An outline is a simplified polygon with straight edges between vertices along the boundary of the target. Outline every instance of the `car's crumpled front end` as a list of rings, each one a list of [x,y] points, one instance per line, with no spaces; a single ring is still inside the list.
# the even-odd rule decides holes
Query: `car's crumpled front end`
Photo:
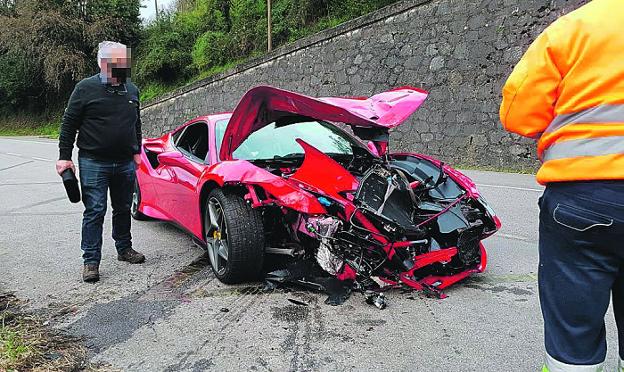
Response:
[[[220,156],[223,160],[243,159],[259,167],[237,178],[237,183],[246,186],[245,198],[253,207],[262,209],[268,253],[283,253],[295,258],[289,267],[269,273],[267,280],[272,283],[295,283],[331,293],[329,303],[342,303],[353,288],[369,293],[370,302],[379,307],[385,306],[381,293],[386,289],[399,287],[416,289],[438,297],[445,297],[441,290],[485,268],[487,260],[482,240],[500,229],[500,222],[468,177],[435,159],[420,154],[388,152],[388,130],[404,122],[426,99],[426,92],[408,87],[386,92],[367,99],[312,98],[270,87],[259,87],[246,94],[233,114],[222,141]],[[268,156],[259,156],[263,148],[281,145],[267,142],[279,130],[293,137],[290,142]],[[365,145],[329,123],[346,123]],[[263,146],[244,146],[263,136],[263,128],[267,135]],[[327,133],[328,138],[319,139],[305,130]],[[306,137],[317,142],[313,144],[306,142]]]
[[[414,154],[395,154],[380,158],[370,157],[349,162],[349,171],[335,160],[300,140],[306,154],[302,164],[294,173],[285,175],[285,179],[296,184],[308,193],[315,195],[326,212],[322,214],[295,213],[283,210],[278,223],[286,225],[287,236],[293,239],[287,247],[300,247],[292,252],[297,258],[313,260],[327,273],[359,289],[376,291],[394,287],[409,287],[443,298],[441,290],[474,273],[482,272],[486,265],[486,253],[481,241],[498,230],[500,222],[477,191],[471,181],[455,170],[430,158]],[[315,282],[309,278],[302,280],[307,272],[302,272],[299,277],[290,277],[287,281]],[[289,239],[284,235],[273,241],[275,246]],[[275,214],[269,220],[276,221]],[[272,279],[284,280],[278,276]]]

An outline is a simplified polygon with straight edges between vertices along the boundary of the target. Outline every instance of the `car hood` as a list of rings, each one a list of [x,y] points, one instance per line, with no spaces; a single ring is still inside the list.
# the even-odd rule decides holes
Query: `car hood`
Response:
[[[233,112],[223,138],[220,154],[220,158],[224,160],[232,159],[232,154],[250,134],[281,118],[289,116],[299,116],[332,122],[344,123],[355,127],[388,129],[396,127],[404,122],[416,111],[426,98],[428,93],[420,89],[411,87],[404,87],[398,88],[366,98],[343,98],[337,97],[315,98],[292,92],[268,86],[258,86],[248,91],[242,98]]]

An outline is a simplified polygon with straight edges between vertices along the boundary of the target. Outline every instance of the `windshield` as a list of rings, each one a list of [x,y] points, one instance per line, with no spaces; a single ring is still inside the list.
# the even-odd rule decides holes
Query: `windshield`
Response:
[[[279,125],[275,123],[270,124],[250,134],[232,154],[234,159],[249,160],[274,159],[296,157],[302,157],[304,153],[303,149],[295,140],[299,138],[326,154],[331,155],[353,155],[353,147],[363,147],[361,144],[331,124],[319,121],[309,121],[283,125]],[[217,153],[219,153],[224,134],[229,120],[225,119],[217,122],[216,127]]]

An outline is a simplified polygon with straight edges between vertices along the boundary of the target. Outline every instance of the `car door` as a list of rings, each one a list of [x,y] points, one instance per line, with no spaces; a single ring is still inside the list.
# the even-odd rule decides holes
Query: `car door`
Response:
[[[149,173],[152,187],[153,187],[152,204],[158,211],[164,215],[164,219],[171,220],[175,220],[172,214],[172,199],[174,196],[174,174],[170,166],[162,163],[160,157],[161,154],[165,155],[178,151],[174,146],[186,128],[185,125],[168,136],[161,137],[162,140],[155,140],[144,145],[144,149],[149,160],[152,169]]]
[[[167,191],[168,195],[167,208],[170,212],[172,217],[183,227],[201,239],[201,210],[197,190],[198,180],[206,166],[206,160],[208,153],[209,139],[208,124],[202,120],[188,125],[175,143],[175,149],[180,152],[183,156],[175,166],[167,166],[167,170],[172,177]]]

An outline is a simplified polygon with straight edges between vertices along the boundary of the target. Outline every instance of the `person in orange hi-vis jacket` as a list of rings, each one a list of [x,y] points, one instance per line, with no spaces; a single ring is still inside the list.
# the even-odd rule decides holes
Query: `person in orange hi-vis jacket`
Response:
[[[554,22],[537,38],[514,69],[503,89],[503,100],[500,110],[500,118],[506,130],[537,140],[537,153],[542,164],[536,179],[547,187],[540,200],[539,255],[539,291],[544,324],[546,356],[543,371],[602,371],[607,351],[604,319],[612,295],[619,338],[619,371],[624,372],[624,24],[624,0],[594,0]]]

